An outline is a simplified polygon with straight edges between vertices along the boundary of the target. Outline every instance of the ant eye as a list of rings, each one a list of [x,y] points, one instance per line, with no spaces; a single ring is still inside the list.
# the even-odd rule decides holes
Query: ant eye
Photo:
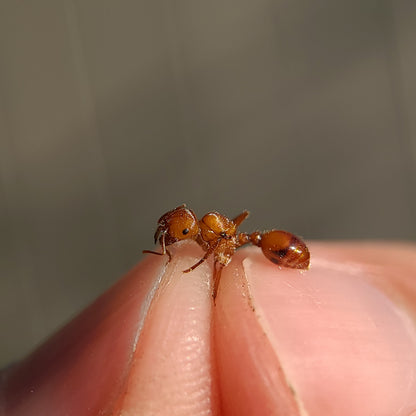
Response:
[[[187,228],[185,228],[182,232],[183,235],[185,235],[189,233],[189,229]]]

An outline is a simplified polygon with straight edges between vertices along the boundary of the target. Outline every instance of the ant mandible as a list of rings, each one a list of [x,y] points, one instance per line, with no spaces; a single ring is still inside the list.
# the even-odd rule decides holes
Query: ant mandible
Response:
[[[158,240],[162,249],[161,253],[144,249],[143,253],[149,253],[159,255],[167,254],[170,262],[172,256],[167,247],[172,244],[185,239],[191,239],[197,242],[205,251],[205,255],[196,263],[182,272],[188,273],[200,265],[212,254],[214,255],[215,269],[213,298],[215,299],[217,293],[221,269],[229,263],[237,248],[250,243],[260,247],[266,258],[280,266],[297,269],[308,269],[310,256],[307,246],[301,239],[286,231],[275,230],[260,232],[256,231],[250,234],[242,232],[237,233],[238,226],[250,215],[246,210],[232,220],[217,212],[210,212],[203,216],[201,220],[197,219],[195,213],[184,204],[166,213],[159,219],[157,228],[154,236],[155,244]]]

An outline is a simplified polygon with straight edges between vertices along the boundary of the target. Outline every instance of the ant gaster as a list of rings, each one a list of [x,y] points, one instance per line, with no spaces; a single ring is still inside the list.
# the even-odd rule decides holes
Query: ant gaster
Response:
[[[212,253],[214,257],[215,269],[213,298],[216,297],[221,269],[229,263],[236,249],[250,243],[260,247],[266,258],[280,266],[297,269],[308,269],[310,256],[307,246],[301,239],[286,231],[275,230],[260,232],[256,231],[250,234],[241,232],[237,234],[237,228],[249,215],[249,211],[244,211],[232,220],[217,212],[210,212],[203,216],[201,220],[197,219],[195,213],[184,204],[166,213],[159,219],[157,228],[154,236],[155,244],[158,240],[162,249],[161,253],[144,249],[143,253],[149,253],[159,255],[168,254],[170,262],[172,255],[166,247],[181,240],[190,239],[194,240],[205,250],[205,255],[196,263],[182,272],[187,273],[201,265]]]

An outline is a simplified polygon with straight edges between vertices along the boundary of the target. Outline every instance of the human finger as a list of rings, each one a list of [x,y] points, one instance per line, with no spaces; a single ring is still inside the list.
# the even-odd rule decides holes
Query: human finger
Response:
[[[411,247],[350,244],[310,243],[312,263],[308,272],[279,268],[266,260],[256,249],[243,250],[236,254],[231,264],[223,271],[215,313],[214,326],[216,355],[218,364],[222,414],[315,415],[407,415],[416,410],[416,341],[414,316],[416,301],[416,281],[415,248]],[[396,260],[389,264],[389,258],[397,256]]]
[[[200,249],[191,244],[186,244],[166,267],[167,257],[149,256],[76,318],[25,359],[0,374],[0,414],[7,416],[60,415],[89,416],[103,414],[145,415],[150,414],[188,415],[209,414],[216,405],[212,360],[211,337],[211,308],[210,267],[204,264],[191,274],[185,276],[181,271],[200,258]]]

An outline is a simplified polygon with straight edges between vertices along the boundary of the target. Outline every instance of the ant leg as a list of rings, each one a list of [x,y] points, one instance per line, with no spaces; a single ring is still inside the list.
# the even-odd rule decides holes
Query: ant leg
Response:
[[[189,268],[183,271],[183,273],[187,273],[190,272],[202,264],[214,251],[217,247],[221,239],[218,239],[215,244],[212,245],[207,251],[203,257],[195,264]]]
[[[246,210],[244,211],[232,220],[232,221],[236,226],[237,228],[249,215],[249,211]]]
[[[147,254],[152,254],[162,256],[166,254],[169,256],[168,264],[171,261],[172,257],[171,253],[166,249],[166,252],[164,253],[160,253],[155,251],[147,250],[143,250],[142,253]]]
[[[162,256],[164,255],[164,253],[160,253],[155,251],[147,250],[143,250],[142,253],[145,254],[152,254]]]
[[[203,258],[202,258],[195,264],[189,268],[183,271],[183,273],[187,273],[190,272],[202,264],[209,256],[212,252],[214,250],[210,249],[205,254]]]
[[[192,271],[203,263],[207,258],[210,253],[206,252],[208,253],[200,260],[195,264],[189,268],[183,271],[183,273],[187,273]]]
[[[160,241],[162,249],[162,252],[160,253],[155,251],[147,250],[143,250],[142,253],[146,254],[151,254],[163,256],[163,255],[167,254],[169,257],[168,263],[170,262],[172,257],[171,253],[167,250],[165,243],[165,234],[162,234],[161,241]]]
[[[171,261],[172,257],[171,253],[169,251],[166,247],[165,240],[165,234],[166,236],[165,232],[162,236],[161,240],[162,252],[168,254],[169,258],[168,263]]]
[[[216,262],[214,265],[214,285],[213,292],[212,296],[214,300],[214,304],[217,296],[220,279],[221,277],[221,273],[224,266]]]

